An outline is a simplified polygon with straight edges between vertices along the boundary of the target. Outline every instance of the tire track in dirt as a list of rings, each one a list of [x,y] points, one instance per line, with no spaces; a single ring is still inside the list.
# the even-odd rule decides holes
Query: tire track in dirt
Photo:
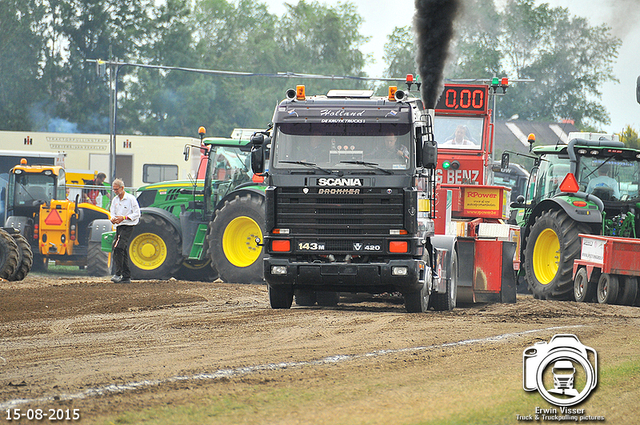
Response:
[[[288,369],[331,364],[366,358],[373,358],[387,355],[473,345],[491,342],[505,342],[513,338],[530,334],[579,328],[585,327],[585,325],[575,325],[571,326],[557,326],[498,335],[477,339],[470,339],[436,345],[401,348],[397,349],[377,350],[372,352],[352,355],[337,354],[311,361],[285,362],[248,366],[232,369],[220,369],[213,372],[205,372],[189,376],[175,376],[164,379],[138,381],[122,384],[114,384],[96,388],[91,388],[78,393],[70,394],[62,394],[34,399],[16,399],[7,401],[0,404],[0,410],[15,408],[23,404],[42,403],[49,403],[55,401],[61,401],[76,400],[115,393],[120,393],[177,382],[213,380],[249,375],[260,371],[280,371]]]

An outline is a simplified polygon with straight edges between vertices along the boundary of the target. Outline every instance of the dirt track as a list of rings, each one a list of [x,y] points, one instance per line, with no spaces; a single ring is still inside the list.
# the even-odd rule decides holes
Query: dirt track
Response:
[[[599,366],[605,377],[585,404],[589,414],[605,415],[607,424],[638,423],[640,391],[640,308],[534,300],[529,296],[519,296],[517,304],[473,305],[445,313],[407,314],[399,297],[344,296],[337,308],[295,308],[283,311],[270,310],[265,286],[173,281],[114,284],[104,279],[31,275],[20,283],[0,282],[0,422],[7,420],[7,409],[81,409],[81,423],[103,423],[106,419],[135,424],[138,419],[122,419],[121,413],[165,406],[215,410],[206,414],[206,423],[426,423],[438,420],[464,423],[484,408],[487,423],[517,423],[516,414],[531,414],[530,408],[513,410],[508,403],[548,406],[537,393],[525,393],[522,388],[522,352],[526,347],[560,333],[575,333],[584,344],[598,350]],[[605,381],[609,371],[629,364],[633,367],[614,385]]]

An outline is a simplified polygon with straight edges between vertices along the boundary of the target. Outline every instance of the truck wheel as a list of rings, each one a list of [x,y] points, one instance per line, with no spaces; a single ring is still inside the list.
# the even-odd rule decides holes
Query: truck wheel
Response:
[[[527,281],[532,294],[542,299],[550,299],[567,300],[573,298],[573,261],[580,256],[581,246],[580,233],[590,233],[587,225],[573,220],[562,210],[550,210],[542,213],[535,221],[527,238],[524,263]]]
[[[175,276],[182,261],[180,236],[175,228],[169,223],[162,219],[149,214],[142,214],[139,224],[135,226],[129,248],[130,266],[133,279],[168,279]]]
[[[33,252],[27,240],[23,235],[17,233],[12,235],[17,246],[19,255],[19,261],[18,266],[14,272],[9,278],[10,281],[19,281],[23,280],[32,268],[33,260]]]
[[[19,264],[19,256],[18,247],[13,237],[4,230],[0,229],[0,278],[7,280],[13,275]]]
[[[294,292],[294,296],[296,304],[300,306],[314,306],[316,303],[316,292],[309,290],[297,290]]]
[[[210,248],[209,255],[222,280],[231,283],[263,283],[263,251],[256,241],[263,242],[265,220],[264,197],[254,194],[249,194],[242,196],[238,195],[233,199],[225,202],[223,206],[216,212],[215,218],[209,225],[208,243]]]
[[[617,276],[606,273],[603,273],[600,278],[598,283],[597,290],[597,299],[599,303],[604,304],[614,304],[617,299],[619,291],[619,281]]]
[[[638,295],[638,282],[636,276],[626,276],[621,279],[624,287],[619,294],[619,299],[617,300],[617,304],[629,306],[633,306],[634,302]]]
[[[456,307],[457,300],[458,270],[457,253],[455,250],[452,254],[451,277],[448,281],[445,293],[436,293],[432,294],[432,304],[435,311],[447,311],[452,310]]]
[[[427,266],[425,273],[424,283],[420,291],[403,293],[405,304],[405,309],[410,313],[422,313],[427,312],[430,306],[430,289],[432,286],[432,277],[431,268]]]
[[[268,284],[268,290],[270,305],[272,309],[290,309],[293,301],[293,290],[289,288],[285,287],[280,287],[278,286],[274,287]]]
[[[416,292],[404,293],[403,295],[407,312],[412,313],[422,313],[428,311],[429,305],[429,291],[426,283],[421,290]]]
[[[580,302],[589,302],[593,301],[597,288],[597,282],[589,282],[588,277],[587,271],[585,267],[580,267],[575,276],[574,281],[574,295],[575,301]]]
[[[90,241],[88,244],[87,271],[89,276],[109,276],[109,253],[101,250],[101,241]]]
[[[333,307],[337,305],[339,301],[339,292],[325,291],[319,291],[315,293],[316,297],[317,303],[320,306]]]

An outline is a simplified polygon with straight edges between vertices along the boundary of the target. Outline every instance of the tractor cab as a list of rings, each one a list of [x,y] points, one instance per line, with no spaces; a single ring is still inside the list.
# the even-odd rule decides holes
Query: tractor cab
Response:
[[[52,200],[66,200],[65,170],[59,166],[27,165],[27,161],[23,159],[20,165],[15,166],[10,172],[7,197],[7,217],[18,215],[23,216],[32,215],[40,210],[40,205],[45,204],[50,204]]]
[[[521,207],[521,219],[527,219],[534,212],[554,201],[576,220],[590,224],[604,235],[630,236],[636,233],[635,224],[636,204],[640,199],[640,190],[638,180],[640,173],[640,151],[625,147],[621,142],[613,140],[602,140],[572,139],[568,145],[535,147],[532,152],[539,158],[538,164],[532,171],[531,185],[525,195],[516,206]]]

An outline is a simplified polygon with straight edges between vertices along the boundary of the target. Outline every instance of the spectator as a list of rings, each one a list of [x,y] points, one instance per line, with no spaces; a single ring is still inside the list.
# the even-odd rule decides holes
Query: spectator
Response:
[[[111,280],[116,283],[131,283],[131,275],[128,262],[128,248],[134,228],[138,223],[141,215],[139,205],[136,198],[132,195],[125,192],[123,180],[119,179],[115,179],[112,185],[113,190],[116,195],[112,200],[110,209],[111,215],[111,222],[116,226],[116,238],[113,250],[114,263],[116,268],[115,274]]]
[[[102,186],[106,178],[106,174],[100,171],[93,180],[86,182],[87,186],[94,186],[84,191],[84,202],[90,203],[94,205],[99,205],[98,200],[100,195],[105,196],[103,195],[109,196],[107,191],[99,188],[95,186]]]

